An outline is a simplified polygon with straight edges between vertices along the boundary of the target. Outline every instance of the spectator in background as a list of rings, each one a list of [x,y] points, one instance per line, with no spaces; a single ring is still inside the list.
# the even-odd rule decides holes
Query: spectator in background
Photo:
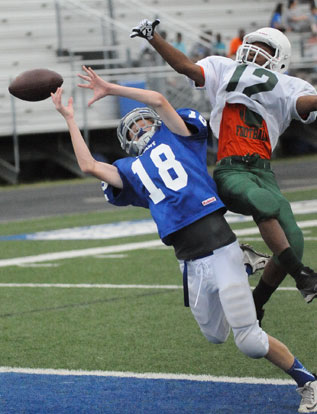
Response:
[[[152,66],[155,59],[156,54],[152,47],[152,49],[151,49],[146,42],[142,42],[140,46],[140,48],[137,59],[135,60],[134,65],[135,66],[139,67],[140,66]]]
[[[235,59],[237,50],[242,43],[243,42],[243,38],[245,35],[245,30],[243,29],[239,29],[237,37],[232,38],[230,44],[229,48],[229,52],[228,57]]]
[[[310,7],[310,14],[309,18],[311,31],[312,32],[313,36],[317,36],[317,8],[314,3],[313,0]]]
[[[213,54],[212,47],[211,48],[212,42],[212,31],[208,30],[210,31],[204,31],[200,38],[203,42],[196,42],[192,48],[190,54],[190,59],[194,62],[198,61],[199,60],[212,54]]]
[[[163,30],[159,32],[160,36],[165,40],[167,41],[167,32]]]
[[[213,49],[214,55],[226,56],[227,55],[226,46],[222,40],[222,37],[220,33],[217,33],[216,37],[216,41],[213,45]]]
[[[144,41],[145,42],[141,44],[141,46],[137,61],[133,64],[136,66],[151,67],[154,65],[165,65],[166,61],[162,59],[160,55],[151,47],[149,47],[148,42]],[[167,41],[167,32],[163,30],[161,32],[160,30],[160,35],[163,39]]]
[[[179,50],[186,55],[186,47],[184,42],[183,41],[182,37],[182,33],[178,32],[177,34],[176,32],[176,38],[174,42],[173,41],[173,46],[177,49]]]
[[[309,57],[315,61],[317,60],[317,8],[315,5],[314,1],[311,1],[309,18],[311,33],[308,39],[305,40],[304,45],[304,56],[305,56]],[[316,70],[313,71],[316,72]]]
[[[302,13],[300,9],[298,7],[298,1],[296,0],[289,0],[288,3],[288,7],[285,12],[285,25],[287,30],[295,32],[308,32],[311,30],[308,15]]]
[[[287,31],[282,21],[283,7],[283,3],[277,3],[276,7],[273,13],[270,23],[270,27],[277,29],[283,32]]]

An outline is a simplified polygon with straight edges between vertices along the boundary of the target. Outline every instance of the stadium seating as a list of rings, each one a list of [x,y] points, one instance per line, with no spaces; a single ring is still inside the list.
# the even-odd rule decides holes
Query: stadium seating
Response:
[[[142,54],[146,42],[141,39],[129,39],[130,29],[145,17],[161,19],[160,31],[165,30],[169,41],[173,41],[176,32],[182,32],[188,49],[198,40],[202,31],[212,30],[214,34],[220,32],[226,45],[242,26],[247,32],[267,25],[276,3],[275,0],[247,0],[240,2],[233,0],[181,0],[148,0],[147,2],[119,0],[106,1],[98,0],[24,0],[21,8],[21,0],[0,0],[0,35],[3,40],[0,45],[1,60],[0,71],[0,137],[19,136],[30,134],[46,133],[66,130],[64,120],[52,107],[50,99],[37,103],[24,102],[10,96],[7,89],[11,80],[25,70],[43,67],[58,71],[64,78],[65,96],[73,95],[79,116],[77,121],[85,131],[101,128],[113,127],[117,122],[119,115],[119,100],[111,97],[101,103],[96,103],[94,110],[87,109],[84,93],[76,88],[76,74],[80,69],[81,64],[96,65],[102,75],[119,82],[144,81],[148,87],[161,88],[176,106],[186,103],[194,105],[203,112],[208,113],[208,103],[194,95],[182,78],[171,70],[158,58],[154,63],[147,63]]]

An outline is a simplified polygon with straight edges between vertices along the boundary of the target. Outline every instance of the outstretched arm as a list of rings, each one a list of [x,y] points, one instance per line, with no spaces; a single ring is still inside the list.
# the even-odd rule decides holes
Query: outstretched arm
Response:
[[[148,41],[154,48],[171,67],[177,72],[185,75],[191,79],[199,86],[204,86],[205,80],[200,66],[194,63],[184,54],[166,41],[157,33],[155,33],[153,39]]]
[[[78,84],[79,87],[91,89],[94,91],[94,97],[87,103],[89,105],[98,100],[109,95],[120,96],[139,101],[154,108],[162,120],[173,133],[188,137],[191,134],[183,120],[167,100],[161,93],[155,91],[128,87],[108,82],[99,77],[92,69],[84,66],[83,68],[86,73],[86,75],[79,74],[78,76],[89,83]]]
[[[155,28],[159,23],[158,19],[153,22],[153,23],[145,19],[141,21],[139,25],[132,29],[131,37],[141,37],[147,39],[149,42],[168,64],[179,73],[185,75],[191,79],[199,86],[204,86],[205,80],[201,68],[190,60],[188,57],[163,39],[159,34],[155,32]]]
[[[97,178],[102,180],[115,187],[122,189],[123,185],[121,178],[116,167],[110,164],[96,161],[92,156],[83,138],[74,118],[73,99],[69,98],[67,107],[62,104],[62,88],[58,88],[55,94],[51,93],[52,100],[58,112],[65,118],[70,134],[74,150],[80,169],[85,173],[91,174]]]

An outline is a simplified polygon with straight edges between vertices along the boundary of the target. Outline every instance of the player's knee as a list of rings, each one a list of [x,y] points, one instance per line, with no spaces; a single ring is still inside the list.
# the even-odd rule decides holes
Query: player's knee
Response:
[[[264,357],[268,353],[269,347],[268,336],[259,326],[257,322],[252,325],[244,328],[234,329],[233,330],[236,345],[240,350],[242,352],[249,357],[256,359]]]
[[[247,196],[248,201],[250,204],[253,217],[256,222],[259,222],[266,219],[271,218],[278,217],[280,209],[279,203],[276,199],[268,190],[261,188],[253,188],[248,191]]]

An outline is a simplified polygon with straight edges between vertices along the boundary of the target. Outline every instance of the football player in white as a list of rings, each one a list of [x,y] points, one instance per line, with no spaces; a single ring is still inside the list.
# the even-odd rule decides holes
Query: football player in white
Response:
[[[94,160],[75,121],[72,97],[65,107],[62,102],[62,88],[51,96],[56,108],[66,120],[78,164],[82,170],[103,181],[102,187],[107,200],[116,205],[133,205],[149,208],[152,216],[157,225],[159,235],[164,243],[173,247],[183,273],[185,302],[190,308],[205,337],[212,343],[219,344],[226,341],[232,328],[236,345],[243,353],[252,358],[264,357],[290,375],[298,383],[298,392],[303,396],[301,406],[302,412],[317,412],[317,382],[313,374],[306,370],[283,343],[265,333],[258,324],[254,303],[243,262],[243,255],[235,236],[224,217],[226,209],[218,195],[215,183],[208,173],[206,164],[207,122],[197,111],[189,108],[175,110],[160,93],[148,90],[127,87],[106,82],[92,70],[84,67],[86,74],[79,76],[87,82],[78,86],[93,90],[94,95],[89,104],[109,95],[127,97],[152,106],[155,111],[148,108],[137,108],[126,115],[120,122],[117,132],[121,145],[131,156],[115,161],[114,165]]]
[[[281,193],[271,169],[269,160],[280,136],[290,124],[292,118],[308,124],[316,120],[317,96],[313,86],[301,79],[286,75],[291,56],[291,46],[287,37],[277,29],[263,28],[244,36],[243,44],[239,47],[235,60],[219,56],[209,56],[195,63],[163,39],[154,31],[160,20],[152,22],[143,19],[138,26],[132,29],[131,37],[144,37],[177,72],[185,75],[193,81],[196,87],[205,89],[211,103],[210,126],[218,141],[217,163],[214,172],[214,178],[218,186],[219,194],[229,210],[246,215],[252,215],[258,227],[263,239],[274,255],[265,268],[261,279],[253,294],[259,322],[264,316],[263,306],[288,273],[293,277],[306,302],[310,303],[317,295],[317,273],[302,264],[304,241],[302,233],[296,222],[289,203]]]

